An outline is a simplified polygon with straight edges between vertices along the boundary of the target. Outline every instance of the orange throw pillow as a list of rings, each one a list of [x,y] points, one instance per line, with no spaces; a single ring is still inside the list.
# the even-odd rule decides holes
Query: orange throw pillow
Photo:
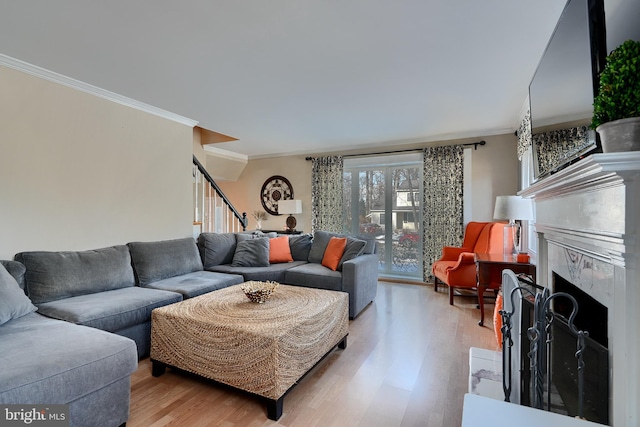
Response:
[[[344,253],[346,247],[347,239],[346,237],[331,237],[331,238],[325,250],[321,264],[326,267],[332,269],[330,270],[336,271],[338,267],[340,261]]]
[[[278,237],[272,238],[269,241],[269,263],[279,263],[292,262],[293,260],[290,249],[288,236],[282,236]]]
[[[501,290],[496,299],[494,311],[494,330],[499,350],[502,349],[502,333],[501,329],[503,325],[502,318],[499,312],[503,309],[503,296]]]

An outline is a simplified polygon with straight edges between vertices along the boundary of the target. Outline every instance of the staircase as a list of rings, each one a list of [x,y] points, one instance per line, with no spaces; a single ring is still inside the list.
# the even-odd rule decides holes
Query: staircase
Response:
[[[193,187],[194,195],[194,227],[199,227],[199,232],[214,232],[219,233],[245,231],[248,221],[245,213],[240,214],[234,207],[229,200],[195,156],[193,156],[193,177],[194,183]]]

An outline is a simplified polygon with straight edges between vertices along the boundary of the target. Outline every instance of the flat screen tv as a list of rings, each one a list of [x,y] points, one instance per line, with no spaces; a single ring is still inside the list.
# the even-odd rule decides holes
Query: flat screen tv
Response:
[[[589,128],[592,117],[594,96],[598,89],[598,78],[606,60],[606,40],[604,7],[603,0],[568,0],[561,16],[540,61],[529,87],[530,112],[534,174],[535,179],[541,178],[557,171],[590,153],[601,151],[599,141],[595,132]]]

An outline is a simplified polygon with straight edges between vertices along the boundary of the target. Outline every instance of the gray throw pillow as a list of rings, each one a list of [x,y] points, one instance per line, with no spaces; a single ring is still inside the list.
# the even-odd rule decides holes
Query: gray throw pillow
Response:
[[[339,262],[337,270],[342,272],[342,267],[344,262],[352,259],[363,254],[366,243],[364,240],[361,240],[350,237],[347,237],[347,241],[344,253],[340,261]]]
[[[200,249],[204,270],[214,266],[228,264],[232,262],[236,246],[236,237],[235,233],[201,233],[198,238],[198,245]]]
[[[363,254],[373,254],[377,253],[377,241],[374,236],[365,234],[358,234],[354,236],[356,237],[355,238],[362,240],[366,242],[366,244],[363,251]]]
[[[243,241],[244,240],[255,239],[264,237],[269,238],[273,238],[278,236],[277,232],[273,232],[265,233],[261,231],[255,231],[251,232],[240,232],[236,234],[237,242]]]
[[[289,244],[291,252],[292,257],[294,261],[307,261],[309,257],[310,250],[312,245],[312,238],[311,234],[302,234],[300,235],[291,235],[289,238]]]
[[[0,264],[0,325],[12,320],[33,312],[37,309],[19,286],[14,277]]]
[[[236,267],[265,267],[270,265],[269,260],[269,238],[259,238],[257,239],[244,240],[237,243],[231,266]]]

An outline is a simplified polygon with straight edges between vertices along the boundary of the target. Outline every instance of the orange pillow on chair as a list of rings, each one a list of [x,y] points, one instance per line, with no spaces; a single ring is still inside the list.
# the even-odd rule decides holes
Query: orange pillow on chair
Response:
[[[503,339],[502,334],[501,327],[502,329],[503,323],[502,318],[499,312],[503,309],[503,295],[501,291],[500,291],[497,296],[494,309],[494,330],[498,347],[501,350],[503,345],[502,340]]]
[[[278,263],[293,262],[293,260],[290,249],[289,240],[289,236],[282,236],[278,237],[272,238],[269,241],[269,263]]]
[[[325,250],[321,264],[326,267],[332,269],[330,270],[336,271],[338,267],[340,261],[344,253],[346,247],[347,239],[346,237],[331,237],[331,238]]]

